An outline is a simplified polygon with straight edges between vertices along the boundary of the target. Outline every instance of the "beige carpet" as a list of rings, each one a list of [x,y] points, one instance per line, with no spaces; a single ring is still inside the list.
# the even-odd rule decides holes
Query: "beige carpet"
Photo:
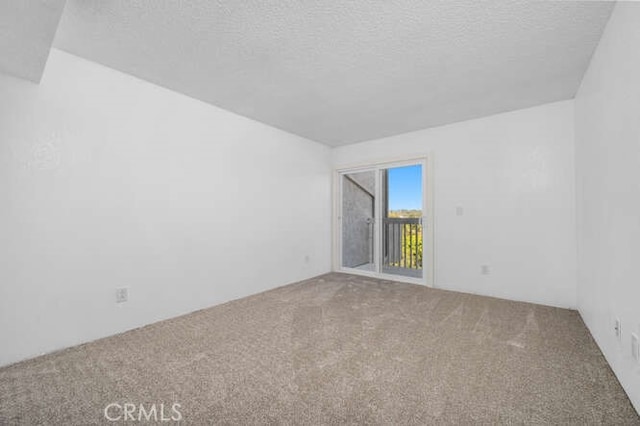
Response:
[[[135,403],[137,420],[141,403],[146,412],[165,403],[165,417],[171,417],[170,405],[176,402],[184,423],[193,424],[556,424],[640,424],[640,420],[576,312],[341,274],[330,274],[0,369],[0,424],[78,424],[109,423],[103,416],[104,407],[111,403]],[[119,412],[116,405],[108,414],[114,419]]]

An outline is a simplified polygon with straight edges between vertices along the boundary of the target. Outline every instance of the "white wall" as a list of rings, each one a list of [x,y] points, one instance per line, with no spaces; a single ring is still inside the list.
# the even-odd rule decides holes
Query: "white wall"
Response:
[[[564,307],[576,307],[574,179],[573,101],[565,101],[489,117],[338,148],[333,151],[335,167],[383,160],[408,158],[432,153],[434,164],[434,191],[436,247],[435,287]],[[485,264],[490,266],[490,275],[482,275],[480,267]],[[464,215],[456,216],[456,206],[464,207]]]
[[[619,2],[616,6],[576,97],[576,180],[578,231],[578,307],[583,318],[635,406],[640,412],[640,363],[634,362],[631,356],[631,332],[640,334],[640,3]],[[614,323],[616,317],[621,319],[623,334],[621,343],[615,338]]]
[[[327,147],[250,120],[53,49],[40,86],[0,74],[0,365],[107,335],[330,271],[330,152]],[[115,287],[130,286],[130,301],[124,306],[115,305]]]

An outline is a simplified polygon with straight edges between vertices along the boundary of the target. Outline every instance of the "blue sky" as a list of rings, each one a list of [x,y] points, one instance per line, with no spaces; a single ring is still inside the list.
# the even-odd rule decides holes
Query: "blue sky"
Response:
[[[412,209],[416,209],[420,210],[422,207],[422,165],[415,165],[388,169],[389,199],[389,210]]]

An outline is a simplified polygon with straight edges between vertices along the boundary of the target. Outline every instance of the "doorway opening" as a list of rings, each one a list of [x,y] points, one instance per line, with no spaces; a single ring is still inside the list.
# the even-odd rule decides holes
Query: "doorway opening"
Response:
[[[430,204],[427,182],[427,160],[413,160],[415,161],[370,166],[365,168],[338,170],[337,207],[339,269],[346,272],[384,277],[385,275],[404,281],[417,282],[430,285],[433,267],[432,258],[432,216],[429,212]]]

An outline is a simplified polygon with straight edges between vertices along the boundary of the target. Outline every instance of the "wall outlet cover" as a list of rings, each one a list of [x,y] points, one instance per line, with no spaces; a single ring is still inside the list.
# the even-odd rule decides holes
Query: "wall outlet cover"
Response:
[[[634,360],[638,363],[640,363],[640,344],[639,339],[637,334],[633,333],[631,335],[631,344],[632,356]]]

